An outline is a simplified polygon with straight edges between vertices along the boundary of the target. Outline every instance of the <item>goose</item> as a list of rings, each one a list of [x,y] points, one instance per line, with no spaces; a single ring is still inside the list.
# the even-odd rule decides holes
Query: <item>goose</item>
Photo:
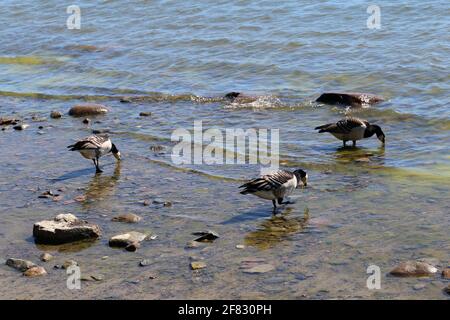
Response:
[[[299,169],[292,172],[285,170],[279,170],[252,180],[240,186],[239,188],[245,188],[239,193],[244,194],[252,194],[261,198],[269,200],[272,200],[274,212],[277,208],[276,204],[277,200],[279,205],[288,203],[290,202],[283,202],[284,198],[292,193],[294,189],[298,188],[301,182],[305,186],[307,186],[308,174],[304,171]]]
[[[331,123],[316,127],[315,130],[319,130],[318,133],[326,132],[330,133],[338,139],[343,141],[343,146],[345,147],[347,141],[353,141],[353,147],[357,146],[356,145],[356,141],[361,139],[368,138],[376,134],[378,139],[385,145],[385,135],[382,130],[378,125],[371,125],[368,121],[353,117],[346,117],[348,118],[342,119],[335,123]]]
[[[67,147],[72,151],[79,151],[82,156],[87,159],[93,160],[94,164],[96,167],[96,173],[104,172],[100,169],[99,162],[99,158],[111,152],[117,160],[121,160],[121,155],[119,151],[115,145],[111,141],[108,134],[94,134],[78,141],[74,144]]]

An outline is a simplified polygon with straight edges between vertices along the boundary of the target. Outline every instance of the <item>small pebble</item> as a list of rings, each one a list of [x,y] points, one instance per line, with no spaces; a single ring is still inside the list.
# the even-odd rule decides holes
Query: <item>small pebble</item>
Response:
[[[62,117],[62,113],[58,111],[53,111],[50,113],[50,117],[53,119],[58,119]]]
[[[196,270],[206,268],[206,263],[199,261],[193,261],[195,262],[191,262],[190,265],[192,270]]]

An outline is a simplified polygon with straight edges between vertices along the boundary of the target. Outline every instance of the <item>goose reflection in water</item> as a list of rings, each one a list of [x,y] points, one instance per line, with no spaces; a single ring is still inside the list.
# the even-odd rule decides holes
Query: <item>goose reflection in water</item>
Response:
[[[293,209],[289,208],[281,216],[274,216],[269,219],[263,221],[258,229],[258,230],[248,233],[244,240],[246,245],[256,247],[260,249],[268,249],[276,245],[285,240],[290,236],[303,230],[308,223],[309,217],[309,209],[306,208],[302,217],[295,217],[289,218],[288,216]]]
[[[92,179],[87,187],[85,191],[86,200],[102,200],[115,194],[117,185],[119,181],[120,177],[121,169],[121,162],[116,162],[114,171],[113,175],[109,176],[96,174]]]

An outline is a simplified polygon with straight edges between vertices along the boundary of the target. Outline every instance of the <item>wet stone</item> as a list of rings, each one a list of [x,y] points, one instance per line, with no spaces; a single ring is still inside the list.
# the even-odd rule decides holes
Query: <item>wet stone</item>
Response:
[[[18,131],[20,131],[24,130],[30,126],[27,124],[19,124],[21,125],[17,125],[12,128],[16,130]]]
[[[6,262],[6,265],[11,267],[22,272],[23,272],[31,268],[36,266],[34,263],[28,260],[12,258],[8,258]]]
[[[395,276],[402,277],[413,277],[428,276],[433,274],[437,272],[437,268],[425,262],[417,261],[405,261],[407,262],[402,262],[390,271],[390,274]]]
[[[58,119],[62,117],[62,113],[58,111],[51,111],[50,116],[53,119]]]
[[[446,287],[445,287],[443,291],[447,294],[450,295],[450,284]]]
[[[194,234],[192,235],[199,236],[198,238],[194,239],[194,241],[201,242],[211,242],[218,238],[219,238],[219,236],[216,232],[209,230],[208,231],[204,231],[192,233]]]
[[[107,113],[108,112],[108,108],[104,105],[91,103],[92,104],[81,104],[73,106],[69,111],[69,115],[76,117],[89,116],[102,115]]]
[[[47,275],[47,273],[45,269],[43,267],[39,266],[35,266],[30,268],[23,273],[24,276],[31,277],[35,277]]]
[[[116,216],[112,218],[112,221],[117,222],[132,223],[136,223],[140,221],[142,219],[139,216],[131,213],[126,213],[128,214],[123,214]]]
[[[190,266],[192,270],[196,270],[206,268],[206,263],[201,261],[194,261],[190,263]]]
[[[101,231],[99,227],[86,221],[78,219],[77,217],[71,214],[60,214],[52,220],[46,220],[35,223],[33,227],[33,235],[37,243],[50,244],[62,244],[81,240],[96,239],[101,236]]]
[[[198,248],[199,246],[198,242],[193,241],[189,241],[189,243],[188,241],[185,247],[187,249],[191,249]]]
[[[152,113],[150,112],[140,112],[139,116],[144,117],[148,117],[152,115]]]
[[[420,290],[424,289],[426,286],[426,284],[422,283],[418,283],[420,284],[415,284],[413,287],[413,289],[417,291]]]
[[[110,238],[109,243],[110,247],[126,247],[130,245],[135,244],[134,245],[139,243],[146,239],[148,235],[139,232],[133,231],[126,233],[117,235]]]
[[[449,267],[445,268],[442,272],[442,277],[446,279],[450,279],[450,268]]]
[[[62,266],[62,269],[67,269],[72,266],[78,266],[78,263],[76,261],[72,260],[67,260],[67,262],[66,260]]]
[[[48,262],[48,261],[52,260],[53,256],[51,254],[47,253],[44,253],[40,255],[40,260],[44,262]]]
[[[264,263],[264,264],[255,265],[255,266],[248,268],[243,268],[243,272],[246,273],[254,274],[261,273],[265,273],[274,270],[275,268],[273,265]]]
[[[90,124],[91,122],[92,121],[88,118],[86,118],[81,122],[84,124]]]

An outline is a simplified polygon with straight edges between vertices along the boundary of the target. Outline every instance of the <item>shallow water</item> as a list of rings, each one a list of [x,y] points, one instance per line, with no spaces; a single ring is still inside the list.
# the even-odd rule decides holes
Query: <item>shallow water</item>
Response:
[[[417,279],[399,279],[386,275],[399,261],[420,258],[437,258],[440,269],[449,263],[450,120],[449,105],[449,3],[444,1],[412,2],[402,6],[381,1],[382,27],[379,31],[366,29],[366,3],[361,1],[307,2],[288,1],[281,4],[270,2],[171,2],[81,2],[82,28],[77,31],[65,29],[66,9],[55,1],[41,3],[4,1],[0,22],[0,52],[0,116],[22,117],[31,127],[21,132],[8,128],[0,133],[2,171],[0,178],[0,258],[17,257],[38,261],[41,252],[50,251],[56,259],[44,264],[50,275],[30,280],[5,266],[0,267],[1,298],[116,298],[161,299],[184,298],[267,298],[292,299],[377,298],[446,299],[442,289],[447,283],[439,276]],[[259,165],[175,165],[171,159],[171,133],[178,128],[192,129],[197,120],[203,120],[203,129],[252,128],[280,129],[280,162],[286,168],[304,167],[310,178],[308,188],[296,190],[291,198],[296,202],[284,208],[279,216],[272,218],[270,202],[238,194],[238,184],[259,174]],[[32,223],[62,213],[70,212],[101,226],[104,236],[96,242],[52,247],[33,244]],[[352,114],[380,124],[388,139],[383,149],[376,137],[360,142],[357,149],[343,149],[339,141],[328,135],[315,133],[313,127]],[[76,139],[90,134],[92,129],[109,129],[124,158],[118,165],[112,156],[101,159],[106,172],[95,177],[91,163],[64,148]],[[366,91],[384,96],[387,101],[370,108],[351,111],[311,102],[323,91]],[[48,117],[51,110],[67,111],[74,104],[89,101],[110,106],[111,112],[86,126],[77,118],[33,122],[31,117]],[[133,253],[108,247],[107,240],[112,235],[127,230],[150,231],[159,236]],[[65,272],[51,267],[68,259],[78,260],[83,273],[101,273],[106,279],[100,282],[82,282],[82,290],[67,290]],[[192,232],[213,228],[221,237],[196,249],[185,249],[186,242],[193,239]],[[264,274],[247,274],[241,269],[242,261],[260,259],[276,268]],[[366,268],[373,263],[382,268],[382,289],[368,291]],[[219,97],[232,90],[262,96],[255,102],[230,104]],[[115,214],[131,212],[144,217],[140,223],[133,225],[110,222]],[[205,260],[207,268],[195,273],[189,269],[190,256]],[[171,207],[143,206],[141,201],[159,198],[173,202]],[[37,197],[49,188],[64,197],[58,202]],[[149,149],[157,144],[167,147],[160,154]],[[153,261],[149,267],[137,266],[144,257]],[[135,97],[131,103],[120,103],[121,96]],[[87,196],[84,202],[69,201],[79,195]],[[141,111],[152,111],[152,117],[138,117]],[[414,284],[425,283],[425,289],[413,290]]]

